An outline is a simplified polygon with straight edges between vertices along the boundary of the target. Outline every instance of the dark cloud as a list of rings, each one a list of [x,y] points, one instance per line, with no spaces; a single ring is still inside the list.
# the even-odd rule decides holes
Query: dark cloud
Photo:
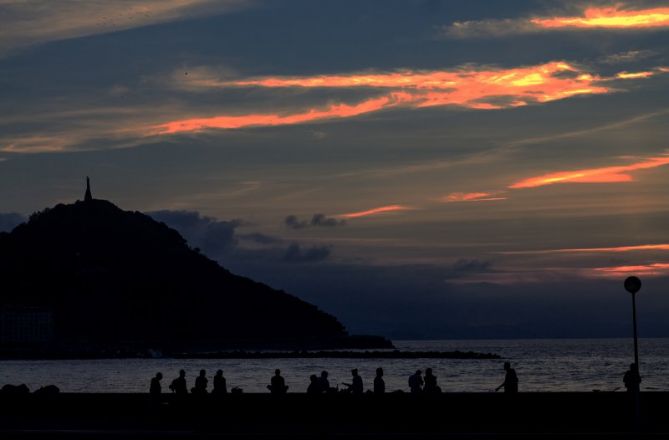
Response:
[[[26,221],[26,218],[20,214],[14,213],[0,213],[0,232],[9,232],[14,229],[17,225]]]
[[[226,267],[232,264],[238,264],[243,268],[247,265],[252,265],[260,262],[264,264],[277,265],[288,263],[313,263],[325,261],[330,257],[332,250],[330,246],[305,246],[293,241],[287,247],[281,238],[259,232],[239,233],[238,229],[245,224],[240,220],[220,220],[191,211],[173,211],[166,210],[149,213],[155,220],[160,221],[175,229],[187,240],[191,247],[200,249],[207,256],[218,261]],[[262,246],[259,248],[247,248],[243,247],[243,241],[250,242]]]
[[[342,219],[338,219],[333,217],[328,217],[322,213],[314,214],[310,222],[311,226],[333,227],[345,225],[346,221]]]
[[[317,213],[312,216],[310,221],[300,219],[294,215],[290,215],[285,218],[284,221],[285,226],[292,229],[303,229],[309,227],[331,227],[342,226],[346,224],[345,220],[327,216],[321,213]]]
[[[286,227],[293,229],[301,229],[306,228],[309,224],[308,222],[303,220],[299,220],[297,216],[293,215],[290,215],[285,218],[284,223]]]
[[[263,264],[236,266],[235,270],[253,278],[290,292],[337,316],[352,333],[382,334],[396,339],[429,338],[462,339],[485,338],[627,337],[629,332],[629,299],[619,281],[582,280],[578,282],[557,279],[550,283],[525,283],[503,284],[444,282],[444,272],[451,273],[452,269],[438,266],[343,264],[331,260],[310,267],[308,271],[295,269],[289,265]],[[661,293],[668,287],[666,279],[651,279],[647,291],[648,295],[638,312],[645,317],[641,323],[645,335],[659,337],[669,336],[669,323],[665,318],[669,308]],[[472,265],[464,263],[463,270],[468,271]]]
[[[208,256],[215,258],[222,254],[230,251],[237,246],[237,238],[234,231],[242,224],[240,220],[223,221],[213,218],[205,216],[201,216],[198,212],[188,211],[174,211],[165,210],[148,213],[156,220],[164,223],[180,232],[192,247],[199,248]]]
[[[307,262],[319,262],[328,259],[331,253],[331,250],[329,246],[315,246],[304,248],[297,243],[291,243],[286,250],[283,259],[288,262],[306,263]]]
[[[622,337],[628,334],[628,297],[624,294],[619,280],[567,279],[562,275],[543,282],[520,282],[494,283],[475,281],[477,277],[504,272],[504,268],[487,259],[461,258],[449,264],[415,265],[410,264],[388,265],[363,262],[345,263],[331,258],[332,247],[319,245],[307,246],[297,242],[286,243],[279,238],[259,232],[239,233],[244,224],[240,220],[223,221],[188,211],[160,211],[151,215],[178,230],[189,242],[233,272],[287,291],[337,316],[352,333],[380,334],[397,339],[426,338],[495,338]],[[651,279],[643,285],[647,295],[638,312],[645,317],[641,324],[645,335],[661,337],[669,336],[669,324],[664,317],[669,311],[669,306],[660,293],[668,288],[666,279]],[[251,241],[261,247],[249,249],[242,247],[244,241]],[[666,216],[659,216],[657,222],[662,225]],[[600,228],[603,223],[600,219],[595,222]]]
[[[652,50],[628,50],[630,51],[621,52],[603,56],[598,59],[599,63],[612,65],[633,63],[641,60],[653,57],[659,54],[659,52]]]
[[[450,267],[454,275],[462,275],[474,273],[480,273],[489,272],[492,268],[492,262],[476,259],[459,259]]]
[[[267,245],[271,244],[280,243],[282,240],[279,238],[269,235],[257,232],[255,233],[239,234],[237,237],[242,240],[254,242],[260,244]]]

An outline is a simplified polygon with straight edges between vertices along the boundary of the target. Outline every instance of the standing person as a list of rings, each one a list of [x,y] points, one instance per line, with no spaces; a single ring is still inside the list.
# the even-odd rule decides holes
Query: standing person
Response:
[[[212,394],[218,395],[222,395],[227,394],[227,383],[225,378],[223,375],[223,371],[219,369],[216,373],[213,380],[213,387]]]
[[[351,371],[352,377],[352,384],[344,384],[348,386],[348,391],[355,395],[363,394],[364,388],[362,378],[359,376],[358,369],[354,369]]]
[[[178,395],[185,395],[188,393],[187,389],[187,385],[185,377],[187,373],[183,369],[179,371],[179,376],[170,383],[169,389],[173,392]]]
[[[317,395],[321,393],[320,386],[320,384],[318,376],[314,374],[313,373],[310,377],[310,383],[307,389],[307,394],[312,395]]]
[[[422,392],[424,383],[421,370],[417,370],[414,374],[410,376],[408,382],[411,393],[418,393]]]
[[[496,393],[499,389],[504,388],[504,393],[514,394],[518,393],[518,385],[519,381],[515,369],[511,368],[510,362],[505,362],[504,365],[505,374],[505,378],[504,382],[495,389]]]
[[[384,394],[385,392],[385,382],[383,378],[384,373],[383,369],[379,367],[379,368],[376,369],[376,376],[374,380],[374,394]]]
[[[207,394],[207,390],[208,380],[206,377],[206,370],[202,369],[199,374],[195,381],[195,385],[191,392],[193,394],[202,395]]]
[[[271,384],[267,386],[271,393],[272,394],[279,395],[286,394],[289,387],[285,385],[285,381],[281,374],[280,369],[275,369],[275,375],[271,379]]]
[[[162,373],[158,372],[155,376],[155,377],[151,379],[150,384],[150,389],[149,394],[150,392],[151,397],[159,397],[161,394],[161,381],[163,377]]]
[[[624,374],[623,381],[627,392],[634,393],[640,393],[640,388],[641,378],[639,372],[638,367],[636,363],[631,363],[628,371]]]
[[[425,385],[424,388],[424,392],[429,393],[441,393],[441,388],[437,384],[437,377],[433,375],[432,368],[427,368],[425,373],[424,380]]]

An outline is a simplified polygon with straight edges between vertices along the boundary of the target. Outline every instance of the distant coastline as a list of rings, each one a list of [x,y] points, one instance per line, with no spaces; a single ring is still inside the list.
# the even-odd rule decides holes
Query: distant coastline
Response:
[[[500,355],[492,353],[483,353],[471,351],[402,351],[398,350],[378,351],[354,351],[350,350],[340,351],[240,351],[229,351],[202,353],[191,353],[187,352],[179,353],[119,353],[115,355],[103,353],[26,353],[0,354],[0,360],[63,360],[86,359],[224,359],[448,359],[471,360],[494,360],[503,359]]]

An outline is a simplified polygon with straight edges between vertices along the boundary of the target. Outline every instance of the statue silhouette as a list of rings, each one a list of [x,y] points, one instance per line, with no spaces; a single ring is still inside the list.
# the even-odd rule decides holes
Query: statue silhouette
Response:
[[[385,382],[383,378],[384,373],[383,369],[379,367],[379,368],[376,369],[376,376],[374,380],[374,393],[377,394],[384,394],[385,392]]]
[[[418,393],[422,392],[423,387],[424,383],[421,370],[417,370],[414,374],[409,377],[408,383],[411,393]]]
[[[206,377],[206,370],[202,369],[199,374],[195,381],[195,387],[191,390],[192,394],[202,395],[207,394],[207,388],[208,380]]]
[[[216,373],[213,380],[213,387],[212,394],[216,395],[220,395],[227,394],[227,383],[225,378],[223,375],[223,371],[219,369]]]
[[[93,200],[91,191],[90,186],[90,180],[88,176],[86,178],[86,189],[84,199],[85,202],[89,202]]]
[[[179,371],[179,378],[174,379],[168,388],[177,395],[184,395],[188,393],[187,388],[186,380],[185,378],[186,374],[183,369]]]
[[[279,369],[275,369],[275,375],[271,379],[271,384],[267,386],[271,393],[277,395],[286,394],[289,387],[285,385],[285,379],[281,376],[281,372]]]
[[[504,362],[504,370],[506,371],[505,378],[504,382],[495,389],[496,392],[503,387],[505,393],[513,394],[518,393],[518,385],[519,381],[515,369],[511,368],[510,362]]]
[[[151,379],[149,392],[151,396],[156,397],[161,395],[161,381],[163,377],[162,373],[158,372],[155,376],[155,377]]]

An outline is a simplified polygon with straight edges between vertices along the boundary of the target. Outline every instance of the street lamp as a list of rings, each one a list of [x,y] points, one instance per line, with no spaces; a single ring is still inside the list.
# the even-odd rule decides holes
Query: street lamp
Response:
[[[636,318],[636,293],[640,290],[642,285],[641,281],[638,277],[634,276],[630,276],[625,280],[624,285],[625,289],[632,295],[633,317],[633,325],[634,347],[634,359],[637,369],[639,368],[638,351],[637,321]]]
[[[634,354],[634,358],[636,373],[636,377],[634,377],[634,371],[630,371],[632,375],[633,386],[634,412],[634,422],[636,430],[640,429],[641,420],[640,416],[641,412],[640,407],[639,390],[638,386],[640,381],[639,372],[638,347],[637,325],[636,318],[636,294],[641,288],[642,284],[640,279],[635,276],[630,276],[625,280],[624,285],[625,289],[632,295],[633,317]]]

